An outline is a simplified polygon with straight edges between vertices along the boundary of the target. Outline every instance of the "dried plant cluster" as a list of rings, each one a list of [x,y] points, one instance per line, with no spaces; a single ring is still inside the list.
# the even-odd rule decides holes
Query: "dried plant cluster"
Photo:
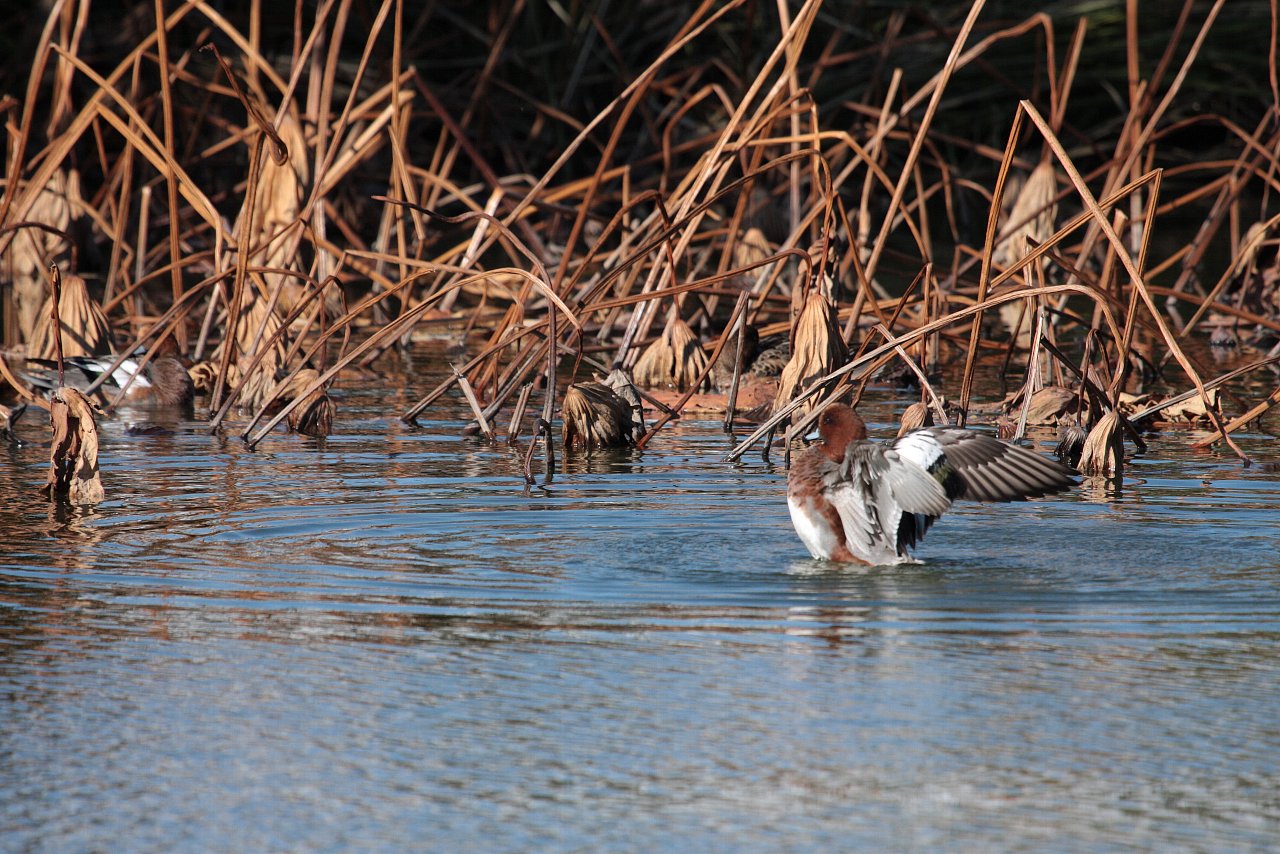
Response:
[[[1229,419],[1210,398],[1215,386],[1252,381],[1280,358],[1280,259],[1275,198],[1280,187],[1280,87],[1274,72],[1274,9],[1263,3],[1229,19],[1218,3],[1127,4],[1123,15],[1087,19],[1065,0],[1021,19],[1016,4],[972,2],[886,10],[851,0],[778,4],[739,0],[602,9],[500,0],[489,3],[244,5],[227,18],[200,2],[141,3],[122,19],[88,0],[53,3],[26,55],[8,57],[5,179],[0,206],[0,275],[5,351],[0,403],[44,402],[12,363],[83,355],[182,359],[200,392],[198,413],[218,430],[231,415],[251,445],[278,425],[324,435],[344,418],[331,387],[386,365],[424,329],[448,326],[469,345],[456,371],[399,415],[410,422],[445,394],[465,395],[482,433],[503,422],[517,433],[530,398],[541,398],[542,418],[531,420],[551,460],[550,424],[562,417],[566,445],[645,444],[674,411],[646,432],[633,403],[586,377],[594,363],[630,371],[641,388],[680,392],[671,409],[720,394],[732,425],[741,382],[780,373],[775,400],[748,413],[763,422],[735,455],[834,396],[853,396],[894,362],[924,390],[915,418],[971,418],[975,373],[991,365],[1022,384],[998,415],[1011,436],[1044,422],[1081,436],[1089,470],[1117,474],[1142,406],[1125,395],[1188,395],[1201,401],[1202,444],[1221,443],[1280,399],[1274,392]],[[1254,83],[1213,98],[1225,55]],[[1205,354],[1229,350],[1236,369],[1214,379]],[[51,264],[64,281],[59,305],[49,305]]]

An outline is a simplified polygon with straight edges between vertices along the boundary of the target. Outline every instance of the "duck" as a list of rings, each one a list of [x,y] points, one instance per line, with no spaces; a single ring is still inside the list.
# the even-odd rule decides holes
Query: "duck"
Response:
[[[795,456],[788,476],[788,503],[793,526],[812,558],[871,566],[917,563],[910,552],[956,499],[996,502],[1018,500],[1060,492],[1077,482],[1062,464],[1028,449],[982,433],[955,427],[926,427],[908,432],[887,445],[868,440],[865,422],[850,406],[841,403],[829,406],[819,417],[816,441]]]
[[[194,386],[189,373],[179,360],[170,356],[157,357],[141,368],[134,358],[125,359],[115,370],[110,370],[116,359],[112,357],[76,357],[65,358],[63,384],[84,391],[101,376],[111,371],[109,378],[98,387],[99,393],[110,400],[126,385],[125,402],[130,406],[185,407],[192,405],[195,393]],[[57,363],[51,360],[27,359],[24,370],[18,372],[22,379],[34,387],[52,392],[58,385]]]

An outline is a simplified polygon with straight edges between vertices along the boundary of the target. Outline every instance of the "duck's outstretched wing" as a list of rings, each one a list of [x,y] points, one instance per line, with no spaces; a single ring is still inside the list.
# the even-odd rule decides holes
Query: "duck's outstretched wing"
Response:
[[[1011,501],[1058,492],[1076,482],[1066,468],[1056,461],[1019,446],[1005,442],[991,436],[957,428],[934,427],[915,431],[897,440],[892,447],[901,457],[924,468],[942,485],[950,499],[962,498],[979,501]]]
[[[906,549],[916,544],[936,518],[947,510],[951,502],[940,482],[922,467],[902,459],[895,450],[864,441],[851,443],[842,462],[834,472],[825,495],[837,510],[843,523],[846,539],[851,548],[868,553],[872,563],[891,563],[907,556]]]

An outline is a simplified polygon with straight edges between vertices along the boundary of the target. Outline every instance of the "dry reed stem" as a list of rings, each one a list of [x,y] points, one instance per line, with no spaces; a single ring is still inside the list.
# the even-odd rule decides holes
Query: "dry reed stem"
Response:
[[[1020,107],[1036,125],[1072,181],[1082,199],[1112,246],[1131,279],[1130,283],[1145,303],[1166,345],[1201,395],[1211,422],[1225,443],[1247,464],[1249,459],[1230,438],[1213,408],[1200,377],[1183,352],[1146,288],[1141,272],[1076,169],[1059,141],[1030,102],[1020,101]],[[1152,192],[1153,197],[1158,196],[1158,176],[1157,185]],[[1145,255],[1146,243],[1144,239],[1142,254]],[[1220,2],[1215,7],[1215,14]]]

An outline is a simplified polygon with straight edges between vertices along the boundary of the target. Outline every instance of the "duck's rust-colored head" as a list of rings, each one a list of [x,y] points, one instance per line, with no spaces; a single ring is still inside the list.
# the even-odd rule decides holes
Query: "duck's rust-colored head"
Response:
[[[834,404],[825,410],[819,418],[818,431],[820,439],[818,446],[824,454],[834,461],[842,460],[851,441],[868,439],[864,421],[852,408],[845,404]]]

